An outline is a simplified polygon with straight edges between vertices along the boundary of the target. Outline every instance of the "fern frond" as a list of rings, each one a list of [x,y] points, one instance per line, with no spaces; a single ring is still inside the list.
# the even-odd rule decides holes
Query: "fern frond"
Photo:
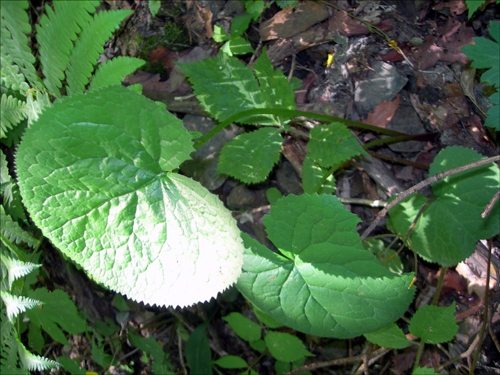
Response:
[[[34,238],[27,232],[22,229],[17,222],[13,221],[10,215],[6,214],[4,207],[0,205],[0,233],[4,236],[10,241],[17,244],[23,242],[34,249],[37,246],[39,241]]]
[[[35,355],[28,351],[18,338],[17,340],[20,358],[23,365],[27,370],[32,371],[42,371],[54,368],[60,367],[60,364],[57,362],[44,357],[39,356]]]
[[[36,264],[28,262],[24,262],[16,259],[13,259],[5,255],[0,254],[0,258],[7,268],[8,278],[8,287],[10,291],[12,284],[15,280],[28,274],[35,269],[41,266],[40,264]]]
[[[0,138],[6,137],[7,131],[13,128],[24,119],[27,117],[27,112],[26,103],[23,102],[9,95],[3,94],[1,98],[0,109],[1,113],[0,118]]]
[[[64,78],[64,71],[67,67],[69,61],[69,57],[74,47],[73,42],[77,39],[77,35],[88,23],[92,18],[91,14],[95,13],[95,8],[99,5],[99,1],[54,1],[55,14],[47,4],[45,14],[41,17],[40,26],[36,25],[37,35],[37,40],[40,46],[40,59],[43,73],[45,77],[44,82],[49,92],[53,93],[56,97],[60,97],[59,88],[63,87],[61,82]]]
[[[28,39],[25,34],[31,33],[31,27],[26,10],[29,5],[27,0],[20,1],[1,1],[0,8],[2,29],[1,34],[1,45],[6,48],[4,53],[10,55],[14,63],[17,64],[28,81],[41,90],[43,86],[38,76],[34,67],[35,59],[29,46]]]
[[[3,202],[6,213],[10,215],[14,220],[21,220],[27,224],[27,219],[25,215],[21,200],[19,189],[15,180],[10,176],[9,171],[8,165],[6,157],[0,149],[0,193],[3,194]]]
[[[21,296],[15,296],[11,294],[7,291],[1,291],[0,294],[3,301],[5,305],[7,317],[12,323],[20,313],[37,306],[41,306],[42,302],[36,300]]]
[[[29,88],[29,87],[24,76],[17,65],[13,61],[11,56],[6,53],[5,47],[1,46],[0,49],[0,84],[4,85],[4,86],[13,90],[21,92],[26,97],[26,92]],[[1,30],[5,30],[3,27]]]
[[[26,374],[27,372],[22,370],[19,366],[18,347],[16,338],[17,334],[15,328],[7,318],[4,307],[1,311],[1,345],[0,374]]]
[[[28,125],[30,125],[36,121],[37,121],[39,116],[43,111],[47,107],[51,107],[52,105],[48,94],[40,91],[36,91],[36,100],[33,100],[33,95],[31,94],[27,95],[26,105],[27,109]]]
[[[70,57],[70,63],[66,74],[68,86],[68,95],[72,95],[78,93],[83,93],[90,77],[99,58],[99,54],[104,52],[103,44],[110,39],[114,30],[118,28],[122,21],[134,11],[128,10],[117,10],[115,11],[102,11],[96,15],[82,32],[79,39],[76,43],[75,48]]]
[[[146,63],[144,60],[125,56],[121,57],[117,57],[102,64],[96,71],[92,78],[89,88],[89,90],[105,86],[119,84],[123,81],[125,77],[133,72]]]

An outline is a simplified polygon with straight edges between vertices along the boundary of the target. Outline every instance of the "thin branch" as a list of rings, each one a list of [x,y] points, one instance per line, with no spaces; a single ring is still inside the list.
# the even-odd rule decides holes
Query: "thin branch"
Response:
[[[362,241],[366,238],[381,220],[384,218],[388,211],[412,194],[427,186],[436,182],[444,178],[470,169],[488,164],[500,160],[500,156],[496,156],[481,160],[459,167],[447,171],[441,172],[415,185],[401,193],[378,214],[376,219],[372,223],[364,232],[361,236]]]
[[[322,362],[313,363],[302,367],[285,374],[286,375],[294,375],[302,373],[302,372],[314,370],[320,368],[334,366],[338,366],[360,361],[363,361],[365,354],[362,354],[357,356],[345,358]],[[378,356],[383,355],[389,352],[394,349],[386,348],[383,347],[371,353],[371,357],[375,357]]]

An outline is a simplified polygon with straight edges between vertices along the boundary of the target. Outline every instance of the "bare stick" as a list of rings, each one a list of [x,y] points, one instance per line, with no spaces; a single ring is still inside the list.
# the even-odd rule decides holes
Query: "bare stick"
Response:
[[[410,195],[425,187],[442,179],[448,176],[462,172],[470,169],[488,164],[500,160],[500,156],[496,156],[485,159],[459,167],[446,171],[437,174],[413,186],[405,191],[401,193],[378,214],[376,219],[372,223],[363,233],[361,236],[361,240],[363,240],[367,237],[380,221],[384,218],[388,211]]]

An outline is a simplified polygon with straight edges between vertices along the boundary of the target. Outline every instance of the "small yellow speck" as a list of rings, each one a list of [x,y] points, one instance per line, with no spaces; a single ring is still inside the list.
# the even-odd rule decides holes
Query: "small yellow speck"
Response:
[[[331,66],[333,62],[333,54],[328,54],[327,62],[324,64],[327,66]]]

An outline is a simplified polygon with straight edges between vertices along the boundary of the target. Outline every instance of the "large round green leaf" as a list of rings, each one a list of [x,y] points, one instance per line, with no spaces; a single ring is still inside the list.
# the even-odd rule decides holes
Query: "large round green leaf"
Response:
[[[190,136],[178,120],[163,107],[126,88],[115,86],[64,99],[45,111],[37,122],[29,128],[18,151],[16,163],[23,200],[33,220],[46,236],[69,257],[84,268],[94,279],[110,288],[136,300],[151,304],[184,306],[209,299],[236,281],[241,271],[243,248],[235,222],[219,200],[198,183],[183,176],[168,172],[180,165],[193,150]]]
[[[265,222],[269,238],[283,255],[274,253],[248,236],[244,234],[245,249],[243,272],[237,283],[238,289],[256,306],[278,322],[308,334],[326,337],[349,338],[378,330],[398,319],[406,310],[413,298],[414,289],[408,289],[414,274],[395,275],[381,266],[374,255],[364,249],[355,226],[360,220],[354,215],[347,211],[336,197],[325,195],[286,196],[274,206]]]

